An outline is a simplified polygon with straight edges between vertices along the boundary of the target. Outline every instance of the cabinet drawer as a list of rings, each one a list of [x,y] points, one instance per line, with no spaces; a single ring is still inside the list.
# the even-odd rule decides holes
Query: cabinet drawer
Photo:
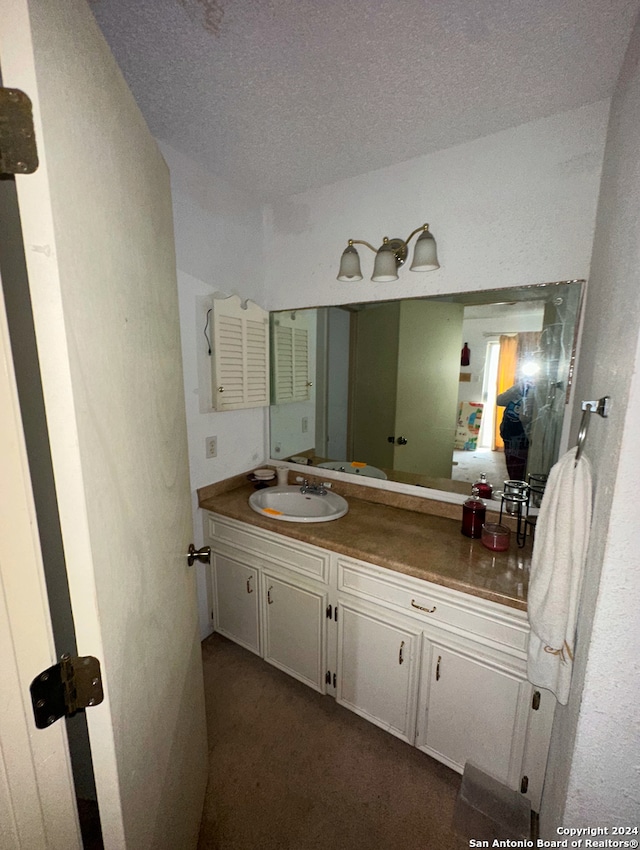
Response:
[[[518,654],[526,652],[529,629],[526,613],[479,598],[369,564],[338,557],[338,590],[374,601],[396,611],[415,617],[425,626],[431,624],[447,628],[457,633],[470,635],[475,639],[499,644]]]
[[[239,549],[299,573],[313,577],[325,583],[328,582],[330,555],[327,551],[260,529],[259,529],[210,513],[205,515],[205,534],[214,546],[219,543]]]

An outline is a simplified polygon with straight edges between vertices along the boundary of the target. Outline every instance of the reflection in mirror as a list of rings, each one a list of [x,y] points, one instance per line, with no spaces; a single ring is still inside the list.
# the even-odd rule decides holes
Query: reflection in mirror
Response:
[[[271,314],[271,458],[309,464],[341,471],[458,493],[466,493],[483,472],[494,487],[501,487],[504,479],[546,474],[558,457],[570,381],[583,280],[435,297],[283,311]]]

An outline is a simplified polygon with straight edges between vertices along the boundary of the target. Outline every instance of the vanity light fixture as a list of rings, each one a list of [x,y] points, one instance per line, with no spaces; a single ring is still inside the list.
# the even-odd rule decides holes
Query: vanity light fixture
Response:
[[[397,269],[405,263],[408,253],[408,244],[415,235],[421,233],[415,244],[413,260],[410,271],[431,271],[439,268],[436,250],[436,243],[427,223],[412,232],[406,240],[398,238],[391,239],[384,237],[382,245],[376,250],[368,241],[349,239],[347,248],[343,251],[337,280],[347,282],[362,280],[359,254],[353,246],[357,244],[365,245],[376,254],[371,281],[376,282],[390,282],[398,280]]]

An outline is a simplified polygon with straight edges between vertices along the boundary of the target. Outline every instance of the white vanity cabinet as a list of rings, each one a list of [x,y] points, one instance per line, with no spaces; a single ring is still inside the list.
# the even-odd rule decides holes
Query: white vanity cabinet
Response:
[[[326,658],[325,653],[325,622],[329,596],[325,588],[303,585],[298,576],[282,576],[267,568],[262,572],[263,656],[265,660],[320,692],[325,693]]]
[[[525,678],[521,664],[498,652],[491,652],[468,641],[452,640],[448,635],[428,637],[423,636],[423,658],[418,716],[417,747],[462,773],[467,760],[510,787],[519,787],[522,780],[521,769],[532,689]]]
[[[524,612],[350,558],[337,556],[337,581],[339,621],[337,699],[347,706],[461,773],[467,760],[510,787],[526,793],[536,811],[539,807],[555,701],[551,694],[533,688],[526,678],[526,650],[529,626]],[[406,651],[403,664],[399,664],[398,649]]]
[[[216,631],[255,653],[260,654],[259,571],[234,558],[212,551],[211,563],[212,567],[213,617]]]
[[[270,663],[322,693],[326,693],[327,653],[326,626],[329,601],[328,585],[330,554],[323,550],[208,512],[204,518],[205,543],[211,547],[212,605],[213,624],[216,631],[254,652]]]
[[[336,699],[341,704],[409,743],[414,744],[420,651],[420,628],[389,616],[389,612],[366,607],[350,601],[342,601],[339,605]]]
[[[249,524],[210,513],[205,514],[205,542],[212,546],[213,628],[321,693],[332,693],[340,704],[461,773],[467,761],[530,798],[533,809],[539,810],[555,703],[551,693],[533,687],[526,679],[526,652],[529,630],[526,612],[305,543]]]

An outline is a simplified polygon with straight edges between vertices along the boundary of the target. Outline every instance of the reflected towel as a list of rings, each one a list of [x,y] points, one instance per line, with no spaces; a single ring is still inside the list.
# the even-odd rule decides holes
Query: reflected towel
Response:
[[[592,484],[590,462],[583,456],[575,464],[576,448],[572,448],[554,465],[549,475],[536,526],[528,596],[528,615],[531,628],[529,643],[527,673],[532,684],[552,690],[561,704],[567,704],[572,674],[577,611],[588,544],[592,507]]]

